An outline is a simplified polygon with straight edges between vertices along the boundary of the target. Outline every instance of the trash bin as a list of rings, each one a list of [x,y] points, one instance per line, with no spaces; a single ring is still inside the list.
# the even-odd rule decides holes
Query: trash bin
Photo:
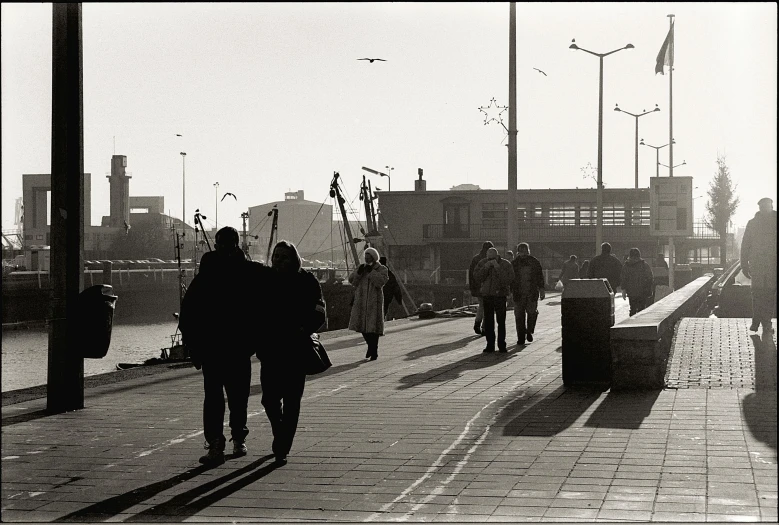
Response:
[[[582,384],[607,384],[611,382],[611,364],[610,329],[615,323],[614,294],[606,278],[597,279],[571,279],[563,291],[561,305],[562,343],[562,363],[563,381],[565,385]]]
[[[94,285],[82,291],[78,297],[78,309],[79,315],[78,322],[81,341],[79,347],[80,356],[84,358],[103,358],[107,353],[110,343],[113,317],[117,296],[111,295],[112,285]]]

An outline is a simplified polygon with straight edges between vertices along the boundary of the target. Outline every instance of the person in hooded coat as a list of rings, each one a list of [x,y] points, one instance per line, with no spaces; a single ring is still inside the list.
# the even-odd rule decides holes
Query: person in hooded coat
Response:
[[[378,345],[379,337],[384,335],[384,302],[383,287],[389,281],[388,269],[379,262],[379,252],[374,248],[370,247],[365,250],[364,255],[365,262],[349,275],[348,280],[355,288],[349,323],[349,329],[362,334],[368,346],[366,357],[372,360],[376,360],[378,356]]]
[[[637,248],[630,248],[628,259],[622,269],[620,281],[621,283],[623,300],[627,294],[630,304],[630,310],[629,315],[632,316],[637,313],[646,308],[648,301],[652,294],[653,280],[653,273],[651,268],[647,262],[641,258],[640,250]]]
[[[477,335],[484,335],[484,302],[480,288],[480,284],[477,280],[474,271],[479,262],[487,257],[487,251],[494,246],[491,241],[485,241],[482,246],[481,251],[473,256],[468,270],[469,288],[471,296],[477,298],[478,302],[478,306],[476,316],[474,322],[474,330]]]
[[[775,316],[777,284],[777,213],[773,208],[773,203],[772,199],[765,197],[758,202],[759,210],[754,217],[747,224],[742,242],[740,259],[742,272],[744,276],[751,279],[751,288],[753,313],[750,331],[757,331],[761,323],[764,333],[772,330],[771,318]]]

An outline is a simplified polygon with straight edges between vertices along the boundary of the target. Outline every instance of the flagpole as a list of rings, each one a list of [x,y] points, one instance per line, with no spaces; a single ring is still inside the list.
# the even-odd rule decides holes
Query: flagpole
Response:
[[[673,83],[673,76],[675,48],[675,36],[672,32],[669,44],[672,48],[665,52],[670,53],[669,76],[669,176],[673,178]],[[675,249],[673,236],[669,236],[669,287],[672,292],[674,289],[674,267],[676,259],[675,254]],[[673,31],[674,15],[669,13],[669,32]]]

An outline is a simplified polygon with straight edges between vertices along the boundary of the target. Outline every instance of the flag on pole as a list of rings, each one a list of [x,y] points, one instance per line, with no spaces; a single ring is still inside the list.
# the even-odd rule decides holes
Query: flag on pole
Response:
[[[674,55],[674,23],[672,20],[671,26],[657,56],[657,60],[656,64],[655,73],[664,74],[664,65],[668,65],[669,67],[673,67]]]

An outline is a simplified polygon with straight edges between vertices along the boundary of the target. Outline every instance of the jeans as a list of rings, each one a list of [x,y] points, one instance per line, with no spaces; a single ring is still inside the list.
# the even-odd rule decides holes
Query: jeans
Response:
[[[263,362],[260,375],[262,390],[262,397],[261,402],[271,425],[272,431],[274,437],[272,447],[274,455],[284,457],[289,453],[296,431],[299,418],[302,397],[305,385],[305,373],[288,365],[282,365]]]
[[[776,290],[768,289],[752,288],[752,306],[753,310],[752,325],[762,324],[764,330],[771,327],[771,319],[775,316],[776,302]]]
[[[234,441],[243,442],[248,434],[247,421],[247,412],[251,378],[251,365],[250,356],[220,360],[209,360],[203,363],[202,368],[205,393],[203,407],[203,416],[204,436],[209,445],[224,449],[225,439],[223,432],[225,405],[224,391],[227,395],[227,401],[230,413],[229,420],[229,425],[231,429],[231,436]]]
[[[515,303],[514,313],[518,340],[521,342],[525,340],[526,334],[533,334],[538,316],[538,312],[537,308],[538,300],[532,300],[527,296],[521,296],[514,299]]]
[[[484,296],[484,326],[485,324],[484,332],[487,342],[487,349],[495,349],[495,321],[497,317],[498,332],[497,336],[498,342],[498,346],[501,350],[506,348],[506,329],[505,325],[506,313],[506,296]]]
[[[647,297],[640,296],[628,296],[630,307],[629,317],[641,311],[647,307]]]

